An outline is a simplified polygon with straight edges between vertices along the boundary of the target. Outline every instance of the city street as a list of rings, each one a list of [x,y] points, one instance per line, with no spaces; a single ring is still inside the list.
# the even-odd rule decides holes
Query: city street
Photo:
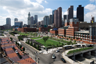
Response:
[[[59,64],[57,63],[64,64],[70,64],[68,63],[63,63],[61,60],[62,57],[61,54],[63,51],[64,50],[60,50],[60,52],[56,53],[55,51],[52,53],[46,54],[39,54],[37,50],[34,49],[34,48],[27,44],[22,41],[20,41],[22,46],[24,46],[26,50],[26,53],[29,53],[29,56],[35,60],[36,62],[38,57],[39,59],[39,64]],[[6,35],[9,36],[13,38],[13,40],[18,41],[18,39],[16,37],[9,34]],[[52,54],[54,53],[56,57],[55,61],[53,58],[52,60]],[[36,52],[37,52],[37,53],[36,54]]]

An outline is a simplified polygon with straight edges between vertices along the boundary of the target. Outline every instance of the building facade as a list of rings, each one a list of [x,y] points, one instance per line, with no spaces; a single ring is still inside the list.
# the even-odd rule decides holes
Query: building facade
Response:
[[[54,27],[58,28],[58,10],[55,10],[54,13]]]
[[[58,27],[62,27],[62,8],[60,6],[58,9]]]
[[[32,15],[30,18],[30,24],[34,24],[34,19]]]
[[[70,8],[68,8],[68,19],[69,21],[72,17],[73,19],[73,13],[74,15],[73,10],[73,6],[70,6]]]
[[[10,18],[6,18],[6,25],[10,25],[11,27],[11,19]]]
[[[52,21],[52,15],[50,15],[49,18],[49,24],[50,24],[54,23]]]
[[[35,25],[38,21],[38,16],[36,15],[34,15],[34,23]]]
[[[58,28],[62,26],[62,8],[60,6],[58,9],[54,11],[54,27]]]
[[[49,16],[45,16],[43,19],[44,23],[43,25],[45,25],[47,27],[49,24]]]
[[[21,21],[15,21],[15,28],[17,29],[18,28],[22,28],[23,26],[23,22]]]
[[[19,20],[17,19],[19,18],[16,18],[15,17],[14,22]]]
[[[31,23],[30,16],[30,11],[28,14],[28,25],[32,24]]]
[[[81,6],[83,5],[79,5],[77,8],[77,18],[80,20],[78,21],[84,22],[84,7]]]
[[[54,14],[55,10],[53,10],[52,13],[52,23],[54,23]]]
[[[36,28],[30,28],[25,27],[21,28],[18,28],[18,31],[23,32],[36,32],[37,31]]]
[[[67,20],[67,15],[64,15],[63,18],[64,22],[66,18]]]

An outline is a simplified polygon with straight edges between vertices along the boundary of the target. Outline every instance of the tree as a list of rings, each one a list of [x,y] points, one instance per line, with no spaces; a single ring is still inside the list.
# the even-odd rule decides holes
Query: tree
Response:
[[[25,51],[25,47],[23,47],[23,51]]]
[[[27,43],[29,44],[29,39]]]
[[[17,46],[17,42],[16,40],[16,44]]]
[[[22,48],[22,45],[20,45],[20,48]]]
[[[11,41],[13,41],[13,39],[14,38],[10,37]]]
[[[49,36],[45,37],[43,37],[44,42],[46,43],[47,39],[48,41]]]
[[[72,41],[70,41],[67,43],[68,45],[72,44]]]

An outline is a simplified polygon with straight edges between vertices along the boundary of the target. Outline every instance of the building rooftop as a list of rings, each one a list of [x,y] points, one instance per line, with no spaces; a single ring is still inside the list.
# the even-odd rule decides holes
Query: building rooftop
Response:
[[[89,31],[83,30],[79,31],[75,31],[75,33],[84,33],[82,34],[86,33],[84,34],[89,34]]]
[[[36,64],[36,62],[31,58],[27,55],[25,55],[22,53],[23,52],[19,50],[18,47],[17,48],[15,44],[11,42],[9,38],[1,38],[1,40],[2,40],[0,44],[1,44],[1,47],[5,53],[5,54],[9,59],[10,60],[13,62],[18,62],[22,64],[26,63],[27,64]],[[9,43],[8,44],[8,42],[9,42]]]

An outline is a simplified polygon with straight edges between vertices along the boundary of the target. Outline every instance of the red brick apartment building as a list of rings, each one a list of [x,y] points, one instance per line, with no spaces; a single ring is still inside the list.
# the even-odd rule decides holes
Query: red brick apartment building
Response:
[[[25,27],[21,28],[16,29],[21,32],[36,32],[37,31],[36,28],[30,28]]]
[[[63,36],[74,37],[75,30],[76,31],[78,31],[79,22],[78,19],[74,18],[72,20],[71,18],[69,23],[66,19],[65,24],[65,26],[61,28],[58,29],[58,35]]]
[[[87,29],[83,30],[81,30],[83,29],[79,30],[80,26],[79,28],[80,24],[78,20],[79,19],[74,18],[72,19],[70,19],[70,21],[65,20],[65,26],[61,28],[58,28],[58,35],[61,36],[74,37],[80,39],[85,42],[87,43],[91,42],[95,43],[94,42],[96,43],[96,23],[95,22],[90,24],[90,26],[89,24],[87,28],[90,30],[85,30]],[[85,25],[86,27],[87,22]],[[85,24],[81,25],[84,26],[84,25]]]
[[[50,31],[51,35],[57,35],[58,33],[58,31],[57,30],[53,30],[51,29]]]

